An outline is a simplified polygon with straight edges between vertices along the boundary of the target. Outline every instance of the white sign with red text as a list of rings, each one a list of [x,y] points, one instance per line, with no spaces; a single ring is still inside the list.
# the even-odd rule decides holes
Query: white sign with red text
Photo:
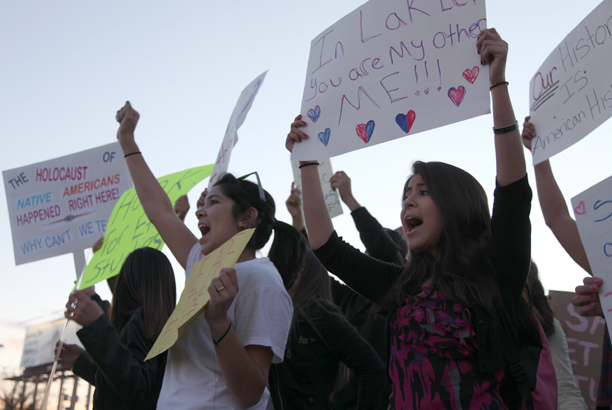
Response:
[[[17,265],[77,251],[90,247],[104,234],[106,225],[115,204],[123,192],[133,186],[118,142],[55,159],[19,168],[3,171],[3,176],[12,234],[15,259]]]
[[[267,73],[267,70],[245,87],[241,94],[230,118],[222,144],[214,165],[209,181],[208,189],[210,190],[214,184],[223,174],[227,172],[232,151],[238,139],[237,131],[243,123],[262,84]]]
[[[533,164],[537,164],[564,150],[579,141],[612,116],[612,72],[609,68],[612,54],[612,0],[605,0],[594,10],[556,47],[531,79],[529,100],[531,121],[535,126],[537,135],[532,141]]]

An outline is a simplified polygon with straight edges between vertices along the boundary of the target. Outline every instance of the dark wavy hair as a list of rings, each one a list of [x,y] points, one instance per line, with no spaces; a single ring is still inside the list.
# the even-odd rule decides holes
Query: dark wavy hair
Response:
[[[412,167],[413,174],[404,185],[403,198],[411,180],[417,174],[421,176],[427,187],[432,199],[439,209],[443,227],[438,246],[438,257],[434,257],[428,253],[411,250],[408,260],[401,274],[387,296],[384,305],[387,308],[404,304],[407,297],[422,292],[422,286],[428,283],[433,284],[432,289],[438,289],[452,302],[458,302],[468,305],[475,302],[490,312],[496,311],[495,305],[501,300],[501,295],[494,280],[494,268],[485,251],[491,236],[491,220],[486,193],[478,181],[464,170],[442,162],[426,162],[416,161]],[[526,307],[522,306],[517,311],[519,318],[515,321],[521,334],[531,333],[535,324],[530,322]]]
[[[539,278],[537,265],[532,259],[530,266],[529,273],[526,284],[525,283],[524,295],[527,304],[540,323],[547,337],[551,336],[555,332],[554,321],[554,314],[550,306],[542,284]]]
[[[166,255],[155,249],[147,247],[138,249],[130,253],[123,264],[117,279],[113,294],[113,300],[110,312],[110,319],[118,332],[126,325],[135,311],[141,307],[143,307],[145,336],[150,340],[155,340],[175,308],[176,302],[176,284],[172,267]]]
[[[258,213],[256,230],[245,248],[256,250],[263,248],[270,238],[274,230],[275,235],[268,256],[275,266],[285,281],[286,277],[290,282],[289,288],[303,267],[303,262],[298,258],[289,257],[298,253],[302,236],[296,229],[286,223],[275,220],[275,203],[271,195],[264,189],[265,201],[261,198],[258,185],[244,179],[237,179],[231,174],[226,174],[213,185],[220,188],[223,194],[234,201],[232,212],[235,219],[251,208],[255,208]]]

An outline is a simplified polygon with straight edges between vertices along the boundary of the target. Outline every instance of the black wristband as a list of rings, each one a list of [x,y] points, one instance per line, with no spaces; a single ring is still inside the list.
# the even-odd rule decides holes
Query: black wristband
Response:
[[[312,165],[317,165],[317,166],[321,165],[317,162],[309,162],[311,163],[307,163],[299,166],[299,169],[303,169],[301,168]]]
[[[495,84],[490,87],[490,91],[494,88],[500,86],[500,85],[504,85],[508,86],[509,84],[509,82],[505,81],[503,82],[502,82]]]
[[[225,337],[226,337],[230,330],[232,326],[231,321],[229,326],[223,335],[216,341],[213,338],[213,342],[216,347]]]
[[[496,134],[496,135],[508,133],[513,131],[518,130],[519,127],[518,122],[515,122],[515,123],[511,125],[506,127],[498,128],[493,127],[494,134]]]
[[[142,154],[140,151],[136,151],[136,152],[129,153],[124,155],[124,158],[126,158],[133,155]]]

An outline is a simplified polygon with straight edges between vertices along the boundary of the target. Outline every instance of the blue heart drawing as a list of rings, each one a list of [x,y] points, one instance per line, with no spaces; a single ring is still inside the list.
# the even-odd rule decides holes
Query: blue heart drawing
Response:
[[[367,122],[366,127],[367,140],[369,141],[372,135],[375,125],[374,121],[372,120],[371,120]]]
[[[606,243],[604,246],[604,254],[608,257],[612,257],[612,243]],[[608,251],[607,247],[610,247],[610,251]]]
[[[313,109],[315,110],[311,109],[308,112],[308,117],[315,123],[316,123],[320,116],[321,112],[321,110],[319,106],[318,105]]]
[[[328,145],[330,137],[331,131],[331,129],[330,128],[326,128],[324,132],[320,132],[318,135],[319,140],[326,146]]]

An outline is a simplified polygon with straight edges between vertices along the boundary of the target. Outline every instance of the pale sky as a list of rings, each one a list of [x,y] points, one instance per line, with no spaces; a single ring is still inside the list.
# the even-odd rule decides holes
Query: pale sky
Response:
[[[363,3],[352,0],[293,2],[275,0],[218,2],[192,1],[128,1],[80,2],[31,0],[26,2],[10,1],[0,2],[0,133],[4,147],[0,152],[0,170],[12,169],[89,149],[115,141],[115,113],[128,99],[141,114],[136,138],[147,161],[157,177],[214,161],[231,112],[243,87],[265,70],[270,70],[239,135],[240,139],[233,152],[229,171],[239,175],[258,170],[263,185],[276,199],[278,220],[291,221],[284,205],[292,179],[289,154],[283,146],[290,122],[299,111],[311,39]],[[494,175],[492,117],[488,115],[332,158],[333,170],[344,170],[353,180],[354,195],[385,227],[399,227],[400,192],[414,160],[449,162],[474,174],[492,198]],[[0,200],[0,253],[4,266],[0,278],[0,345],[0,370],[18,371],[26,326],[60,317],[76,274],[71,253],[15,267],[6,200]],[[495,27],[510,46],[507,79],[519,123],[528,112],[528,81],[548,55],[573,28],[600,3],[596,0],[583,0],[579,5],[571,0],[496,1],[487,3],[488,27]],[[612,174],[611,120],[580,142],[552,159],[553,170],[567,200]],[[586,274],[565,254],[545,224],[535,195],[532,208],[533,254],[546,289],[573,290]],[[346,206],[345,214],[333,220],[338,233],[357,246],[362,246]],[[207,181],[191,190],[190,200],[193,205]],[[198,235],[195,218],[191,212],[185,223]],[[174,263],[179,284],[184,281],[184,272]],[[110,297],[105,284],[98,287],[103,297]],[[529,164],[531,182],[535,192],[535,178]]]

